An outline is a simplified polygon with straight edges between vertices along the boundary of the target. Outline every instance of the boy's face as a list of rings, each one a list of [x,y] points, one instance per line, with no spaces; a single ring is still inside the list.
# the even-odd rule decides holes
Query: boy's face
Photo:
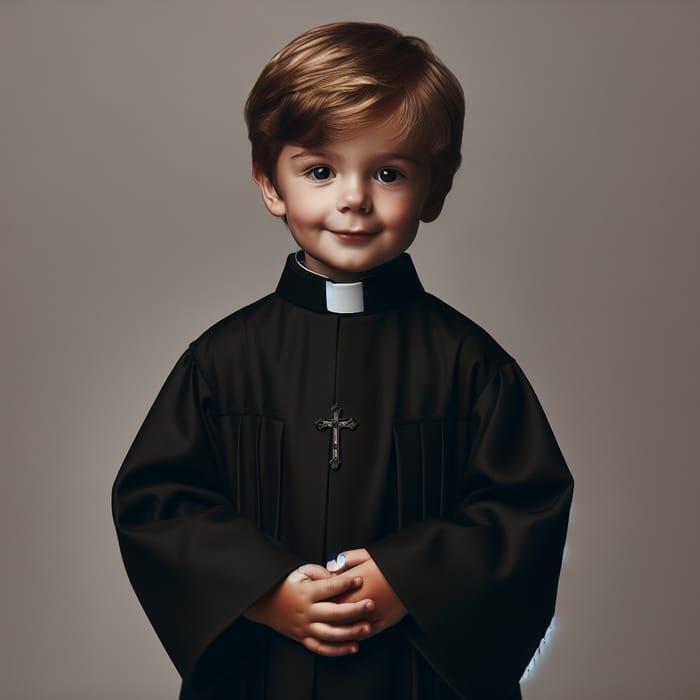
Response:
[[[439,214],[444,196],[432,187],[429,157],[414,146],[396,138],[394,129],[386,125],[377,125],[345,140],[331,142],[320,147],[284,146],[277,161],[276,188],[262,171],[254,166],[253,176],[261,189],[265,203],[272,214],[279,217],[285,216],[294,239],[304,252],[307,267],[337,282],[347,282],[359,279],[363,272],[393,259],[405,251],[415,238],[420,221],[431,221]]]

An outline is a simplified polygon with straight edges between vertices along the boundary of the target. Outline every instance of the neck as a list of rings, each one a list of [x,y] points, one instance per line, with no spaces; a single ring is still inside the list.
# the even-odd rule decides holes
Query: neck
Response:
[[[300,265],[308,271],[320,276],[334,283],[352,283],[360,281],[365,273],[359,272],[346,271],[335,269],[331,269],[301,251],[297,254],[297,259]]]

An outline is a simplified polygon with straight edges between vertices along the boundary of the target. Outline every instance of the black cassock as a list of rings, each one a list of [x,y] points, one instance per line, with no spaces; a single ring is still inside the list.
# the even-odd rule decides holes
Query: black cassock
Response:
[[[133,587],[166,650],[183,679],[182,699],[355,700],[520,698],[518,682],[552,617],[574,483],[537,398],[517,363],[479,326],[422,289],[409,255],[404,254],[363,279],[364,312],[345,314],[327,312],[324,280],[301,267],[290,254],[276,292],[218,322],[190,344],[166,380],[126,456],[113,487],[113,511],[124,562]],[[409,613],[399,624],[361,643],[358,654],[333,659],[313,654],[299,644],[241,616],[246,609],[303,562],[323,563],[345,549],[366,547]],[[331,469],[333,429],[319,430],[318,419],[333,419],[333,404],[342,406],[341,419],[355,419],[356,429],[339,429],[341,465]]]

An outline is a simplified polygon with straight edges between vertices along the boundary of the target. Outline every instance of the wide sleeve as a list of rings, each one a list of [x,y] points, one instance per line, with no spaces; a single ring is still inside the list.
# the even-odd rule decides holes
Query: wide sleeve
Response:
[[[241,614],[303,561],[279,542],[261,532],[252,521],[235,513],[223,461],[217,407],[214,394],[195,361],[191,346],[179,359],[159,393],[124,460],[112,488],[112,510],[122,556],[131,583],[160,640],[181,676],[196,687],[208,686],[222,674],[232,673],[256,651],[256,641],[263,628],[243,618]]]
[[[474,402],[469,419],[470,447],[458,493],[458,507],[451,518],[421,521],[367,547],[369,552],[410,613],[404,626],[417,649],[455,691],[469,698],[512,698],[520,678],[552,619],[574,483],[537,397],[518,365],[510,359],[498,369]]]

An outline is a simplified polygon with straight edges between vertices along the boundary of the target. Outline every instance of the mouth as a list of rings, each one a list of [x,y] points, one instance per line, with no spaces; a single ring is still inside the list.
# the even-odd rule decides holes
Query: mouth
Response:
[[[360,241],[368,239],[374,236],[378,235],[379,231],[350,230],[333,230],[332,233],[343,240],[349,240],[347,241],[355,240]]]

